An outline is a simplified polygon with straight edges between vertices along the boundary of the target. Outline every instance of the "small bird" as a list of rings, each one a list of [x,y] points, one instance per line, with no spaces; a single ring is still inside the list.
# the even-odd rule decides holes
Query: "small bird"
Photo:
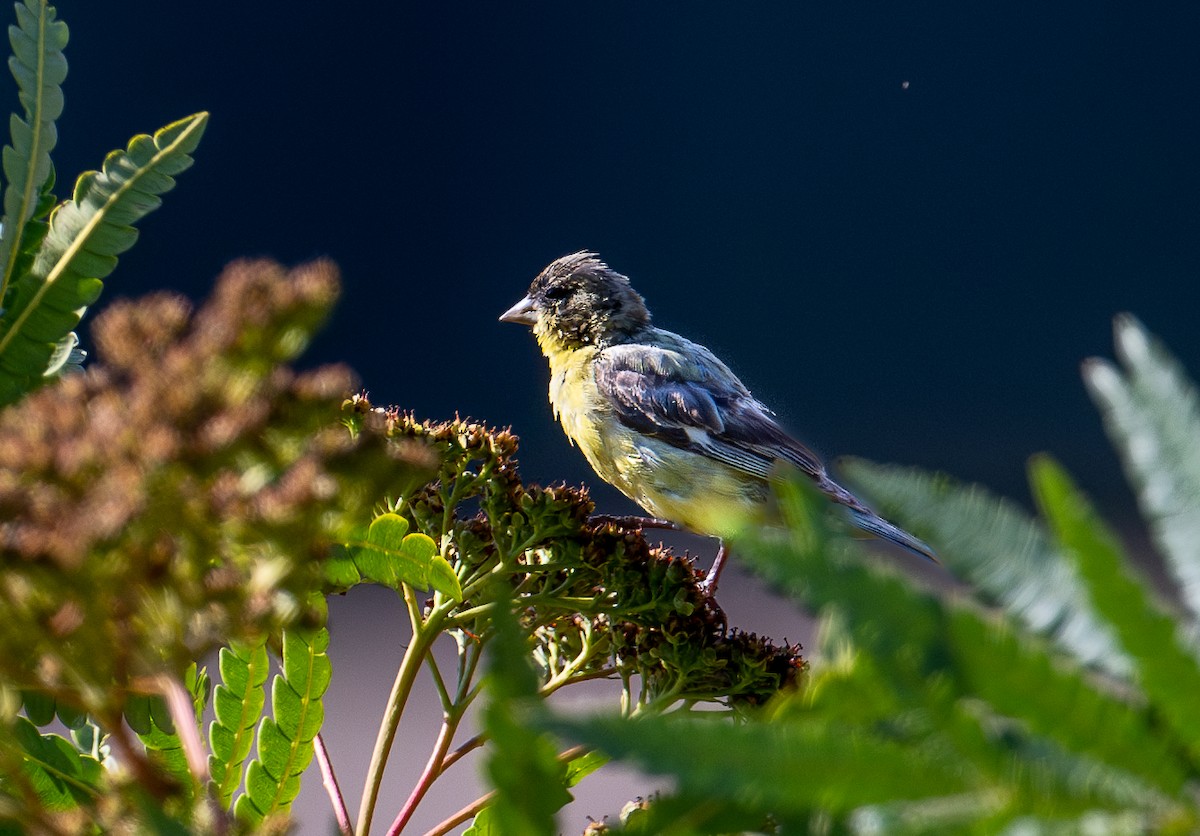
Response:
[[[936,562],[936,556],[926,544],[873,512],[828,475],[819,458],[780,427],[771,411],[756,399],[732,371],[708,349],[677,334],[655,327],[642,297],[632,287],[628,278],[608,267],[594,252],[582,251],[555,260],[534,279],[526,296],[501,316],[500,321],[529,325],[550,365],[549,400],[568,437],[579,447],[597,474],[651,514],[690,531],[721,539],[718,555],[704,582],[711,595],[728,554],[725,541],[749,527],[771,520],[771,481],[782,461],[798,468],[833,502],[846,508],[855,526]]]

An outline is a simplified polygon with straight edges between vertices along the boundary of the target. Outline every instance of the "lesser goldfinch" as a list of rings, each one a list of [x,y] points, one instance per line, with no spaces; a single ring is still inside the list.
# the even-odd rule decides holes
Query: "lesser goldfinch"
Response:
[[[828,475],[819,458],[780,427],[771,411],[756,399],[732,371],[706,347],[653,325],[646,305],[625,276],[611,269],[594,253],[583,251],[555,260],[534,279],[526,296],[501,316],[500,321],[530,325],[551,368],[549,399],[569,438],[580,448],[597,474],[651,514],[696,533],[720,538],[722,546],[705,582],[712,591],[727,553],[724,541],[749,527],[770,522],[771,480],[781,461],[799,468],[830,500],[846,508],[854,525],[936,562],[928,545],[876,514]]]

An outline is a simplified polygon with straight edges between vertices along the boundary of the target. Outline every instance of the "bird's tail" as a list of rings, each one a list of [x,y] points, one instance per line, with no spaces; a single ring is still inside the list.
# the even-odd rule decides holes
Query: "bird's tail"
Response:
[[[849,512],[855,524],[861,529],[881,538],[885,539],[935,563],[940,562],[931,548],[924,542],[866,508],[855,508],[851,507]]]
[[[940,563],[933,550],[924,542],[878,515],[847,490],[822,473],[823,478],[818,483],[819,488],[834,501],[846,507],[855,525],[865,531],[902,547],[917,555],[936,563]]]

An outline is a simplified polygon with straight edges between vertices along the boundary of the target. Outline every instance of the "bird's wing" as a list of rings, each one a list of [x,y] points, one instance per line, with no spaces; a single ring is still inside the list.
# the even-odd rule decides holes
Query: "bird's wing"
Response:
[[[706,349],[674,335],[664,334],[672,345],[633,343],[608,346],[599,353],[595,365],[595,380],[599,390],[613,408],[618,420],[633,430],[711,458],[756,477],[767,479],[778,459],[789,461],[820,483],[827,479],[819,457],[784,432],[766,407],[756,400],[730,369]]]
[[[828,476],[817,455],[789,436],[777,423],[768,409],[755,399],[733,373],[707,349],[666,332],[659,332],[663,338],[661,344],[629,343],[603,348],[595,362],[595,383],[621,423],[638,432],[710,458],[758,478],[767,479],[780,458],[798,467],[834,502],[847,508],[855,525],[936,562],[933,551],[920,540],[876,514],[842,486]]]

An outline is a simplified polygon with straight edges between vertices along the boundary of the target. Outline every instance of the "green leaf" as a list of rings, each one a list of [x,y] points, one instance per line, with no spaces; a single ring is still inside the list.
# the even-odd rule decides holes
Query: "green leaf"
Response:
[[[428,568],[428,578],[430,586],[435,590],[452,599],[461,602],[463,595],[460,583],[450,563],[440,555],[434,554],[430,560]],[[421,534],[412,534],[410,538],[423,538],[433,544],[431,539]]]
[[[60,205],[51,216],[50,229],[28,274],[14,278],[14,294],[0,324],[0,405],[10,403],[38,385],[52,364],[63,357],[59,347],[102,291],[103,279],[112,271],[119,255],[136,241],[136,231],[130,226],[160,204],[159,195],[173,187],[175,176],[191,165],[192,157],[209,117],[201,112],[160,129],[153,137],[142,135],[133,138],[125,151],[113,151],[105,160],[102,172],[87,172],[78,179],[72,200]]]
[[[0,229],[0,301],[4,298],[15,274],[26,223],[37,215],[43,185],[53,180],[53,172],[50,154],[57,141],[55,122],[62,112],[64,103],[61,85],[67,74],[67,64],[63,52],[69,37],[67,26],[56,18],[55,9],[43,0],[26,0],[16,5],[17,25],[9,27],[9,38],[14,52],[9,62],[24,110],[24,119],[14,114],[10,119],[12,144],[3,149],[3,170],[8,185],[4,193],[3,225]]]
[[[462,836],[501,836],[501,832],[495,825],[495,817],[492,806],[488,805],[481,809],[476,815],[473,820],[472,825],[463,832]]]
[[[843,465],[848,477],[884,515],[933,544],[946,567],[970,583],[976,596],[986,604],[1001,606],[1036,633],[1045,636],[1086,665],[1094,665],[1115,676],[1128,679],[1132,668],[1111,627],[1096,615],[1077,569],[1051,542],[1042,526],[1013,502],[995,496],[979,485],[964,485],[944,475],[851,459]]]
[[[182,787],[186,788],[187,794],[192,797],[198,789],[189,768],[181,739],[170,722],[169,713],[166,718],[169,725],[164,725],[161,714],[166,711],[165,702],[161,697],[150,697],[149,731],[137,733],[151,758]],[[156,706],[162,706],[161,712]]]
[[[217,794],[224,808],[230,808],[233,795],[242,782],[243,765],[252,748],[255,727],[261,717],[265,702],[264,685],[269,671],[269,662],[264,643],[254,645],[234,644],[219,651],[219,667],[222,683],[214,690],[213,705],[215,718],[210,725],[209,736],[212,753],[209,760],[210,775]]]
[[[53,721],[56,711],[56,700],[52,695],[39,691],[23,691],[22,695],[25,715],[33,724],[40,727],[45,726]]]
[[[56,701],[56,713],[60,720],[66,728],[73,730],[77,730],[81,728],[88,722],[88,718],[87,714],[74,708],[60,701]]]
[[[1122,368],[1096,358],[1084,364],[1084,378],[1091,396],[1103,415],[1105,427],[1119,453],[1157,546],[1178,583],[1184,600],[1194,616],[1200,616],[1200,498],[1200,396],[1178,361],[1131,316],[1123,315],[1114,320],[1115,343]]]
[[[160,696],[152,696],[150,699],[150,713],[153,724],[169,734],[175,734],[174,722],[165,699]]]
[[[148,734],[152,731],[151,710],[151,697],[140,694],[132,694],[128,697],[124,710],[124,714],[126,721],[132,730],[138,734]]]
[[[372,522],[364,540],[350,541],[355,566],[363,579],[396,588],[403,582],[423,591],[431,587],[459,601],[462,594],[459,582],[448,562],[439,555],[437,545],[429,536],[419,533],[409,533],[409,522],[396,513],[386,513],[376,517]],[[340,574],[347,574],[343,568],[338,570]]]
[[[566,787],[574,787],[586,777],[607,764],[611,760],[605,755],[596,751],[590,751],[571,760],[566,767]]]
[[[354,558],[349,549],[342,545],[333,545],[329,556],[322,565],[323,575],[329,591],[344,592],[362,582],[362,576],[356,566]]]
[[[1151,703],[1157,706],[1195,758],[1200,758],[1200,712],[1197,708],[1197,696],[1200,692],[1200,665],[1183,638],[1180,625],[1153,601],[1143,582],[1133,575],[1119,542],[1071,481],[1065,471],[1048,456],[1037,457],[1030,464],[1031,481],[1040,506],[1063,546],[1076,559],[1098,611],[1112,623],[1125,649],[1135,661],[1138,683]]]
[[[285,630],[283,636],[283,673],[275,677],[272,684],[273,718],[264,718],[258,725],[258,757],[249,764],[246,775],[246,793],[237,800],[235,811],[239,818],[253,824],[272,816],[287,816],[300,788],[300,777],[311,761],[314,751],[313,740],[320,729],[324,714],[321,698],[330,683],[331,670],[326,651],[329,641],[328,631],[323,628],[316,630]]]
[[[65,810],[75,808],[79,803],[94,801],[99,795],[99,788],[103,773],[101,766],[94,758],[81,753],[68,741],[58,735],[50,734],[42,735],[28,719],[18,716],[12,722],[13,741],[22,749],[24,763],[23,772],[29,780],[43,805],[50,810]]]

